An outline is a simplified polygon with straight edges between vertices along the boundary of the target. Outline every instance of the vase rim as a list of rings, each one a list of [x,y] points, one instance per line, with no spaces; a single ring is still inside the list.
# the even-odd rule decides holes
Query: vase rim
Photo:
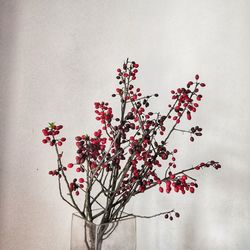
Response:
[[[109,222],[105,223],[97,223],[91,222],[83,218],[79,213],[75,212],[73,212],[72,215],[72,217],[75,216],[83,220],[87,221],[87,222],[96,226],[104,225],[106,224],[110,224],[122,221],[128,221],[126,220],[136,219],[136,216],[132,216],[131,214],[131,217],[126,218],[122,219]],[[122,213],[125,214],[129,215],[128,213],[124,212]],[[93,209],[96,210],[101,210],[99,209]]]

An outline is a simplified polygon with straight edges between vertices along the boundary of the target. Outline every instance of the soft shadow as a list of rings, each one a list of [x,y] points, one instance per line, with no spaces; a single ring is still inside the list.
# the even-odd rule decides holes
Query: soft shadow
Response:
[[[13,82],[13,76],[15,64],[15,51],[17,39],[17,1],[5,0],[0,0],[0,143],[0,160],[1,164],[0,171],[0,187],[1,191],[0,200],[0,220],[3,221],[2,218],[4,218],[4,198],[6,194],[7,187],[2,180],[8,178],[7,173],[5,170],[7,168],[6,163],[6,158],[11,156],[11,152],[7,152],[5,145],[8,140],[8,126],[10,119],[11,113],[10,104],[13,100],[14,97],[12,92]]]

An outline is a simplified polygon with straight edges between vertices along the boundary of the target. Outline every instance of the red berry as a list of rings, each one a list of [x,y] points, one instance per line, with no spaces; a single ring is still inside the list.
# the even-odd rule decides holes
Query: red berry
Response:
[[[42,130],[42,131],[45,137],[46,136],[48,135],[48,131],[45,129]]]
[[[83,183],[84,181],[84,179],[83,178],[79,178],[79,183]]]
[[[43,139],[42,142],[42,143],[46,144],[48,142],[47,139]]]
[[[192,187],[190,187],[190,192],[193,193],[194,193],[195,189]]]
[[[155,182],[157,182],[157,184],[161,184],[163,182],[159,179]]]
[[[159,191],[162,193],[163,192],[163,188],[161,187],[159,187]]]
[[[73,167],[73,163],[69,163],[67,166],[69,167],[67,168],[72,168]]]
[[[63,128],[63,125],[60,125],[56,126],[56,129],[59,130]]]
[[[70,183],[69,187],[70,191],[73,191],[74,189],[74,185],[75,187],[74,183]]]
[[[196,81],[197,80],[199,79],[199,75],[197,73],[195,76]]]
[[[171,181],[167,180],[166,183],[166,187],[169,187],[171,185]]]
[[[82,170],[80,168],[76,168],[76,172],[80,172]]]
[[[174,173],[173,175],[172,173],[170,176],[170,179],[174,179],[175,177]]]
[[[62,142],[66,141],[66,138],[64,137],[62,138],[61,139]]]
[[[196,99],[198,100],[196,101],[201,101],[202,95],[198,95]]]
[[[58,146],[62,146],[62,142],[60,140],[57,144]]]
[[[184,174],[181,178],[184,180],[187,180],[187,176],[185,175]]]
[[[220,164],[216,164],[215,169],[217,169],[221,168],[221,165]]]

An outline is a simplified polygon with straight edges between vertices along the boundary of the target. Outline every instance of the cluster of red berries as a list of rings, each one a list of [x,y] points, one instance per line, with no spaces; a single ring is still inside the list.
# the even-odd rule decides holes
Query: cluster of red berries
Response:
[[[101,122],[104,125],[102,129],[105,130],[109,127],[111,126],[111,122],[113,117],[112,108],[108,106],[110,105],[107,103],[101,102],[95,102],[95,113],[97,114],[96,119],[97,120]]]
[[[199,164],[196,166],[195,167],[196,170],[200,170],[200,169],[212,167],[216,169],[217,170],[221,168],[221,165],[219,163],[212,160],[213,161],[210,161],[206,163],[203,162]]]
[[[84,178],[79,178],[77,182],[77,180],[75,177],[72,182],[69,185],[70,192],[73,192],[74,191],[76,196],[78,196],[80,194],[79,189],[83,189],[84,188],[84,184],[83,183],[85,182]]]
[[[136,88],[135,90],[134,85],[131,84],[129,87],[129,94],[127,98],[127,100],[129,99],[133,101],[135,101],[142,96],[141,90],[140,88]],[[144,103],[145,105],[145,102]]]
[[[138,154],[131,162],[131,169],[130,174],[127,174],[124,179],[122,183],[122,187],[117,194],[118,195],[122,194],[124,196],[128,195],[131,189],[136,182],[137,184],[137,192],[142,192],[142,193],[155,182],[159,184],[163,183],[162,182],[160,178],[158,176],[155,171],[153,171],[149,170],[149,171],[145,173],[145,169],[141,168],[140,170],[138,167],[139,161],[144,161],[143,165],[147,166],[148,169],[153,169],[153,165],[159,167],[161,167],[160,161],[156,160],[152,160],[153,157],[150,155],[147,156],[145,152],[143,152],[141,158]]]
[[[76,159],[76,164],[79,165],[83,164],[87,157],[89,160],[91,169],[95,169],[97,165],[97,160],[101,161],[102,159],[102,153],[105,149],[106,148],[107,138],[103,137],[101,137],[102,133],[101,130],[98,130],[94,132],[94,137],[92,138],[86,135],[79,136],[75,137],[76,143],[77,149],[78,147]],[[84,172],[84,169],[80,166],[76,168],[76,172]],[[73,163],[69,163],[67,168],[72,168],[74,164]]]
[[[193,82],[191,81],[187,83],[187,88],[178,88],[176,91],[171,89],[172,99],[176,101],[173,107],[171,106],[173,105],[169,105],[169,107],[174,109],[176,115],[173,116],[169,115],[168,117],[169,119],[173,119],[176,123],[180,123],[180,119],[185,111],[186,111],[187,119],[190,120],[192,119],[191,113],[196,111],[199,106],[197,102],[194,102],[194,101],[193,97],[196,96],[196,101],[200,101],[202,97],[202,95],[198,94],[199,90],[198,86],[205,87],[204,83]],[[193,84],[194,86],[194,90],[192,91],[191,92],[190,88]],[[199,79],[199,75],[196,75],[195,78],[197,80]]]
[[[180,190],[182,194],[185,194],[186,191],[191,191],[189,192],[193,193],[195,192],[195,188],[198,188],[198,184],[194,182],[193,181],[188,183],[187,180],[188,180],[188,176],[187,175],[177,176],[170,171],[169,174],[168,180],[166,181],[164,181],[166,185],[166,193],[170,193],[172,189],[176,192],[178,193]],[[194,169],[199,170],[203,168],[207,168],[211,166],[216,169],[220,169],[221,167],[221,165],[219,163],[212,160],[212,161],[205,163],[203,162],[198,165],[192,169]],[[164,190],[162,186],[159,186],[159,190],[162,194]],[[162,184],[162,181],[157,181],[158,184]]]
[[[67,138],[63,137],[60,139],[55,139],[55,136],[59,134],[61,129],[64,127],[61,125],[56,126],[54,123],[50,123],[49,125],[50,126],[43,129],[42,132],[45,137],[42,141],[42,143],[46,144],[47,143],[51,144],[50,145],[50,146],[54,146],[56,143],[58,146],[62,146],[63,142],[65,142]]]
[[[63,171],[67,171],[67,168],[65,167],[61,167],[61,168],[53,170],[50,170],[48,174],[52,176],[58,176],[58,174],[60,179],[62,176],[60,172],[63,170]]]
[[[136,79],[136,75],[138,72],[138,70],[139,64],[135,63],[134,61],[130,62],[127,61],[127,62],[123,64],[123,68],[118,68],[117,71],[118,75],[116,77],[119,81],[120,79],[120,84],[124,83],[125,81],[125,79],[131,78],[131,80],[135,80]]]
[[[187,176],[186,175],[182,175],[182,176],[178,178],[174,181],[172,182],[172,186],[175,192],[177,192],[177,194],[180,190],[182,194],[185,194],[186,191],[190,191],[190,193],[194,193],[196,187],[197,188],[198,188],[198,184],[193,182],[188,183],[186,182],[187,178]],[[167,185],[167,183],[166,182],[167,189],[166,187],[166,192],[169,193],[171,189],[171,187]]]
[[[166,190],[165,188],[166,193],[170,193],[172,189],[173,190],[178,193],[180,190],[183,195],[184,193],[185,195],[186,191],[191,191],[189,192],[194,193],[195,189],[193,189],[198,187],[198,185],[196,183],[192,182],[188,183],[187,181],[188,177],[185,175],[180,176],[176,176],[170,172],[168,180],[164,181],[166,185]],[[160,185],[159,190],[162,194],[164,191],[163,187],[161,186]]]
[[[171,154],[172,156],[171,161],[169,163],[169,168],[174,167],[172,168],[176,168],[176,162],[175,164],[176,159],[174,155],[175,154],[179,151],[176,149],[174,149]]]

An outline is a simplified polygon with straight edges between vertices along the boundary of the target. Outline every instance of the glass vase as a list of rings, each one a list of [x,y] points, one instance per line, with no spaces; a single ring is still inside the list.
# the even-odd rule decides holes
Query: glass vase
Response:
[[[136,250],[136,218],[131,218],[109,223],[101,224],[97,224],[87,221],[77,214],[72,214],[71,235],[71,242],[70,249],[73,250]]]

